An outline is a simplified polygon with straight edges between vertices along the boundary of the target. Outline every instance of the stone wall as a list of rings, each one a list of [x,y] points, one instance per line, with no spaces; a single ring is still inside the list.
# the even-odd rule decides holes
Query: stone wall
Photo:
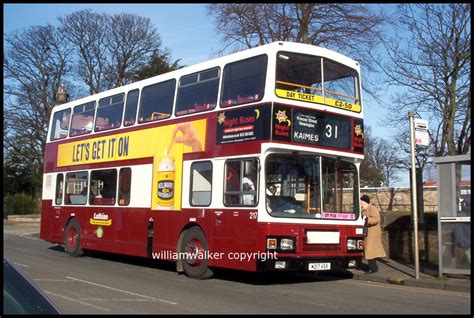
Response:
[[[391,187],[393,188],[362,188],[360,191],[361,195],[366,194],[370,197],[372,204],[378,207],[381,212],[392,211],[411,211],[411,189],[408,187],[403,187],[397,188]],[[437,186],[431,186],[429,187],[424,187],[423,191],[424,211],[427,212],[437,212]]]
[[[414,260],[414,237],[412,219],[411,214],[394,212],[381,212],[382,238],[382,242],[385,250],[389,258],[411,262]],[[439,264],[438,253],[438,236],[437,225],[438,227],[437,213],[425,213],[423,220],[425,222],[418,224],[418,237],[419,259],[424,262],[435,264]]]

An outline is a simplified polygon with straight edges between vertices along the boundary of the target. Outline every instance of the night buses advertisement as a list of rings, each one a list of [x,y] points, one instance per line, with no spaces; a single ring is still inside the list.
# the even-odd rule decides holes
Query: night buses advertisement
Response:
[[[181,201],[177,198],[181,198],[182,184],[182,172],[183,154],[188,153],[204,151],[205,147],[207,119],[203,119],[185,123],[175,124],[118,134],[61,144],[58,147],[57,167],[59,167],[134,159],[153,157],[153,163],[152,210],[181,210]]]
[[[220,145],[225,144],[237,143],[246,141],[265,140],[269,140],[270,124],[270,112],[271,108],[268,104],[267,106],[254,107],[218,112],[217,120],[216,143]]]

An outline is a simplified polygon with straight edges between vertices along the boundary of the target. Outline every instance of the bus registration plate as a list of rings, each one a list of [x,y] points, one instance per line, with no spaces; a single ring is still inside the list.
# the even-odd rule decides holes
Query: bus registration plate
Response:
[[[330,270],[331,266],[330,265],[332,264],[328,263],[309,263],[309,268],[307,269],[311,271],[326,270]]]

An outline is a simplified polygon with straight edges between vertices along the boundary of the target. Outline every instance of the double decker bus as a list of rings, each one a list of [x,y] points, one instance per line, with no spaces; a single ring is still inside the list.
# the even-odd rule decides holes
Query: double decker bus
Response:
[[[275,42],[201,63],[56,106],[52,112],[45,151],[40,238],[47,241],[62,244],[70,255],[79,256],[87,249],[176,262],[176,270],[194,278],[210,278],[215,267],[257,272],[272,271],[323,271],[346,267],[362,258],[363,224],[359,206],[359,164],[363,157],[363,122],[359,63],[331,50],[305,44]]]

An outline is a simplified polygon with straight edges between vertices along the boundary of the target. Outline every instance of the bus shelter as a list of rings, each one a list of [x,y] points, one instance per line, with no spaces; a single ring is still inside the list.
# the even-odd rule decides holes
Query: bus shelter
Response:
[[[470,275],[471,259],[471,246],[470,183],[470,154],[463,155],[440,157],[433,158],[433,162],[437,165],[438,219],[438,238],[439,272],[440,278],[444,273],[453,274],[465,274]]]

